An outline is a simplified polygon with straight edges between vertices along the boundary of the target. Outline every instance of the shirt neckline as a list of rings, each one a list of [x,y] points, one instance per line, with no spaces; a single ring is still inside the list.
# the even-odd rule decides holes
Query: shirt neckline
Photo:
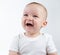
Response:
[[[23,32],[23,36],[25,39],[33,41],[38,39],[42,37],[43,33],[42,33],[36,37],[33,38],[26,36]]]

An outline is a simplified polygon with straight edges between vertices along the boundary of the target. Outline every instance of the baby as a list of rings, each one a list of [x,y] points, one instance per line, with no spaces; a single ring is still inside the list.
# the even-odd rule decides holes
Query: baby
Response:
[[[57,55],[57,51],[55,47],[54,43],[52,39],[52,36],[46,33],[43,33],[39,30],[41,30],[41,28],[45,27],[47,24],[47,20],[46,22],[47,16],[47,9],[41,4],[36,2],[32,2],[28,4],[27,4],[24,10],[22,20],[22,25],[25,31],[24,33],[20,33],[19,35],[14,38],[13,42],[9,51],[9,55]]]

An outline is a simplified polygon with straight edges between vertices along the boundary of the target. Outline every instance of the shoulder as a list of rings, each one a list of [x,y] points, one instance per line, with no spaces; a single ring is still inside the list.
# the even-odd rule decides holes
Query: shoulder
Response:
[[[52,35],[48,33],[43,33],[46,38],[52,38]]]
[[[15,36],[14,37],[14,38],[19,39],[23,36],[23,33],[20,33]]]
[[[45,36],[51,37],[52,35],[48,33],[44,33]]]
[[[51,40],[53,36],[51,34],[47,33],[43,33],[46,40],[47,41]]]
[[[14,35],[13,40],[16,39],[14,40],[18,39],[16,40],[20,39],[20,34],[19,34],[15,36]]]
[[[19,40],[23,39],[24,37],[24,33],[21,33],[17,34],[14,38],[14,39]]]

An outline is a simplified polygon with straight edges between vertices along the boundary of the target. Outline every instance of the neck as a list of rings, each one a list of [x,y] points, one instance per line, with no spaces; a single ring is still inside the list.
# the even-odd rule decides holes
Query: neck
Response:
[[[25,32],[25,35],[29,37],[35,37],[39,35],[40,33],[41,32],[31,33]]]

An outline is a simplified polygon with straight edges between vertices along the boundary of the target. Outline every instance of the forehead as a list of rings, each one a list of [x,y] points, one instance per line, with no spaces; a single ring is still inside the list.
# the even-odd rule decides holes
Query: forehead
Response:
[[[28,12],[33,13],[40,13],[38,12],[42,13],[46,12],[44,8],[42,6],[34,4],[29,4],[31,5],[27,5],[24,10],[24,13],[30,13]]]

